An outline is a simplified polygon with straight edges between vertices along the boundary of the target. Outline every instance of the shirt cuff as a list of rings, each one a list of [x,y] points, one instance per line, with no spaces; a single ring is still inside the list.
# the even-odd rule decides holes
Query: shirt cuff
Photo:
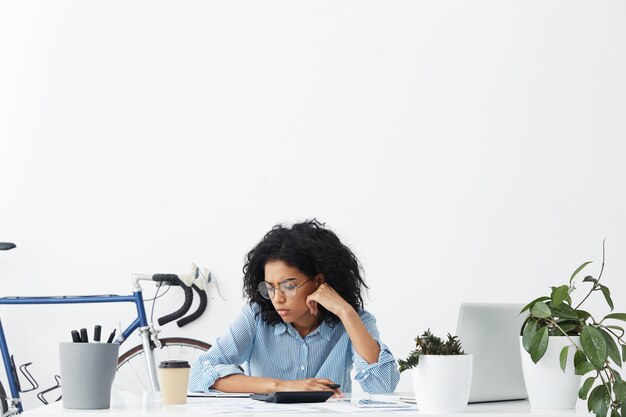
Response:
[[[211,388],[218,379],[234,374],[244,374],[237,365],[225,364],[219,364],[211,365],[210,362],[205,360],[206,361],[202,361],[201,374],[201,381],[190,381],[190,387],[194,387],[194,391],[209,392],[217,391]],[[195,379],[193,373],[190,379]]]
[[[380,347],[380,351],[377,362],[370,364],[366,361],[354,350],[355,360],[355,367],[358,371],[355,376],[355,381],[363,381],[367,379],[370,375],[371,371],[380,367],[381,366],[390,362],[394,362],[395,364],[395,359],[387,346],[378,340],[376,340]]]

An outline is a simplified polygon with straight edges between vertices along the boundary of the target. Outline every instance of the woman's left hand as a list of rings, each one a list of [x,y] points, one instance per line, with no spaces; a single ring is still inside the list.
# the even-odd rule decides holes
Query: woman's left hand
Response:
[[[322,305],[327,310],[339,317],[348,309],[352,308],[331,286],[326,283],[322,283],[317,289],[306,298],[306,303],[311,313],[316,316],[319,314],[318,305]]]

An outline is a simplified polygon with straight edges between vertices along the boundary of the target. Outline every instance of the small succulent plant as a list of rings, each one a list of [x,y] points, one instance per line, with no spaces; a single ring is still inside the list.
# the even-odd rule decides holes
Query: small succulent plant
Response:
[[[400,372],[416,367],[419,363],[419,359],[421,355],[462,355],[466,353],[462,350],[461,343],[457,336],[453,336],[448,333],[446,342],[445,341],[431,333],[430,329],[429,329],[415,339],[416,349],[412,351],[406,359],[407,360],[398,360]]]

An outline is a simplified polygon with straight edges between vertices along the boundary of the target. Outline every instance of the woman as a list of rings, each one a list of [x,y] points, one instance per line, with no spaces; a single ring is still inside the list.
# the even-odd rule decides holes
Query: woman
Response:
[[[266,393],[280,391],[329,390],[329,385],[339,384],[343,392],[351,392],[350,372],[354,364],[357,379],[364,391],[374,393],[393,392],[399,380],[399,374],[395,360],[388,348],[380,340],[374,317],[363,309],[361,289],[366,286],[361,276],[358,260],[348,247],[341,243],[337,236],[316,220],[295,224],[290,228],[275,226],[248,254],[244,269],[244,295],[249,301],[238,318],[231,325],[229,331],[193,364],[190,377],[190,391],[206,392],[212,389],[228,392],[251,392]],[[340,389],[334,388],[336,395],[340,395]]]

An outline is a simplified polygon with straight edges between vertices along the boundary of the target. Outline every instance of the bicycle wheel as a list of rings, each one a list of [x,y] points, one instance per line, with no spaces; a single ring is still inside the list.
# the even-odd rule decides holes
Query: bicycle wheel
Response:
[[[1,382],[0,383],[0,416],[4,415],[8,410],[8,407],[6,399],[7,399],[6,392]]]
[[[142,345],[137,345],[119,357],[116,376],[113,384],[116,388],[128,391],[138,392],[145,391],[151,391],[151,386],[144,351]],[[161,338],[162,347],[154,350],[155,359],[157,364],[161,361],[168,360],[186,360],[191,364],[203,353],[212,346],[209,344],[195,339],[183,338]]]

